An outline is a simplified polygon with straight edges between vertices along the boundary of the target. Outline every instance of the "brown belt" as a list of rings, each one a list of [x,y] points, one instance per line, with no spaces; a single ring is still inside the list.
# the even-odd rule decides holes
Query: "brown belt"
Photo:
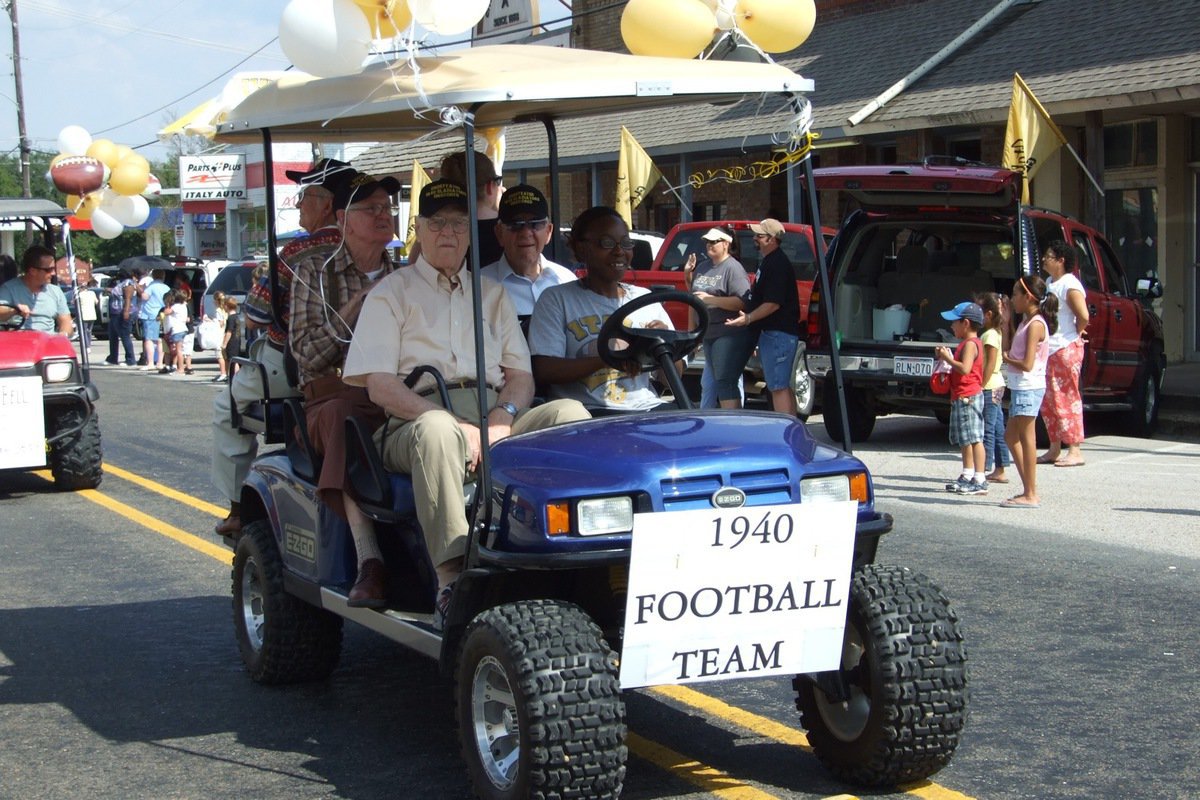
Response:
[[[446,387],[448,391],[468,389],[476,389],[480,384],[474,379],[465,379],[446,380]],[[419,391],[416,393],[422,397],[428,397],[437,394],[439,390],[436,384],[435,385]],[[493,387],[487,384],[487,388],[499,392]]]
[[[304,398],[308,401],[314,401],[350,388],[338,375],[325,375],[313,379],[305,383],[301,389]]]

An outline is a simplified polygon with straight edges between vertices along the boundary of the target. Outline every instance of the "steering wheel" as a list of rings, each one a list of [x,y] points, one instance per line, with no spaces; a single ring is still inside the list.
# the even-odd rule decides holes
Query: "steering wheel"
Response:
[[[599,333],[597,343],[598,354],[605,364],[615,369],[624,370],[631,360],[643,369],[656,369],[663,366],[663,355],[668,363],[686,357],[700,344],[708,325],[708,311],[703,302],[690,293],[674,290],[665,292],[653,292],[640,296],[621,306],[606,320]],[[684,302],[696,311],[698,324],[694,330],[681,331],[663,328],[641,328],[627,327],[626,323],[634,313],[648,306],[665,302]],[[618,339],[627,343],[628,347],[617,349],[614,345]]]

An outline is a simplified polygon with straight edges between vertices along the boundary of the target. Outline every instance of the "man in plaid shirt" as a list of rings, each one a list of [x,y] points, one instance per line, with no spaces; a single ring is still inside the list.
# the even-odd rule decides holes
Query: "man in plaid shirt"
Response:
[[[330,509],[348,521],[358,558],[358,578],[347,599],[350,606],[380,608],[386,604],[386,576],[372,521],[358,507],[346,491],[344,422],[349,415],[359,417],[372,429],[384,424],[383,409],[371,402],[365,389],[343,383],[341,372],[364,298],[377,281],[395,269],[386,248],[397,231],[393,198],[401,187],[395,179],[358,174],[338,187],[332,203],[344,237],[341,246],[330,255],[309,256],[294,263],[289,344],[299,369],[307,428],[314,448],[323,456],[317,488],[320,499]]]
[[[309,234],[291,241],[280,253],[277,280],[280,296],[281,318],[277,319],[273,309],[269,274],[253,287],[242,308],[248,328],[266,328],[266,336],[260,337],[251,348],[250,357],[264,365],[271,398],[283,398],[297,393],[287,382],[285,362],[292,271],[289,264],[317,255],[331,253],[342,243],[333,206],[334,190],[356,174],[349,164],[333,159],[320,159],[308,171],[290,170],[284,173],[301,187],[297,197],[301,227]],[[261,374],[258,369],[243,369],[231,374],[229,391],[218,391],[213,402],[214,445],[212,463],[212,481],[230,503],[229,515],[214,528],[220,535],[235,535],[241,530],[239,489],[257,452],[257,436],[232,426],[231,404],[236,402],[240,413],[244,413],[250,404],[264,397]]]

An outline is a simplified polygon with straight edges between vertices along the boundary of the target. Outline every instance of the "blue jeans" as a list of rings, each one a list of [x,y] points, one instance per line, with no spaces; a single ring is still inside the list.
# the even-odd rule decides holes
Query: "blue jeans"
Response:
[[[716,385],[712,370],[711,363],[706,360],[700,380],[701,395],[699,409],[711,409],[718,408],[719,404],[716,391]],[[739,375],[737,385],[741,404],[745,406],[745,399],[743,377]]]
[[[790,388],[792,368],[798,343],[798,336],[776,330],[762,330],[758,338],[758,349],[767,388],[773,391]]]
[[[986,464],[985,469],[988,474],[996,468],[1007,468],[1011,461],[1005,441],[1005,425],[1004,412],[1002,404],[993,400],[993,391],[984,389],[984,398],[984,443]]]
[[[109,354],[107,362],[114,365],[118,363],[118,343],[122,344],[125,351],[125,363],[130,366],[136,365],[136,359],[132,337],[132,320],[123,318],[120,314],[114,314],[109,317],[108,325],[109,345]]]
[[[704,341],[703,346],[705,357],[705,372],[710,373],[715,395],[718,400],[741,400],[742,396],[740,383],[742,374],[753,347],[753,339],[748,331],[739,330],[734,333],[728,334]]]

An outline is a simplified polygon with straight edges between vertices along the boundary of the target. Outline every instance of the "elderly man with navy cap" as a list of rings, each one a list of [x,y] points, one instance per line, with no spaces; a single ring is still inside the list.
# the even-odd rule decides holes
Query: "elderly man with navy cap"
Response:
[[[365,301],[344,368],[344,378],[350,385],[367,387],[370,398],[396,420],[380,433],[384,467],[412,475],[416,512],[439,583],[435,622],[440,628],[452,594],[452,585],[462,570],[468,528],[463,487],[479,464],[481,447],[480,427],[486,424],[489,443],[520,433],[591,416],[576,401],[557,401],[530,408],[534,389],[529,350],[511,302],[499,284],[480,275],[485,348],[485,376],[489,407],[485,419],[479,419],[472,280],[463,268],[471,234],[467,191],[459,184],[442,179],[429,184],[421,191],[415,232],[422,248],[415,262],[383,279]],[[433,365],[450,386],[451,410],[440,405],[432,377],[424,376],[411,390],[403,380],[420,365]]]
[[[499,219],[495,226],[495,233],[504,253],[499,260],[483,268],[482,274],[498,282],[504,287],[520,318],[527,318],[532,314],[535,303],[543,291],[551,286],[576,280],[575,274],[565,267],[544,258],[543,251],[555,230],[549,218],[547,198],[536,188],[527,184],[520,184],[506,190],[499,201]]]

